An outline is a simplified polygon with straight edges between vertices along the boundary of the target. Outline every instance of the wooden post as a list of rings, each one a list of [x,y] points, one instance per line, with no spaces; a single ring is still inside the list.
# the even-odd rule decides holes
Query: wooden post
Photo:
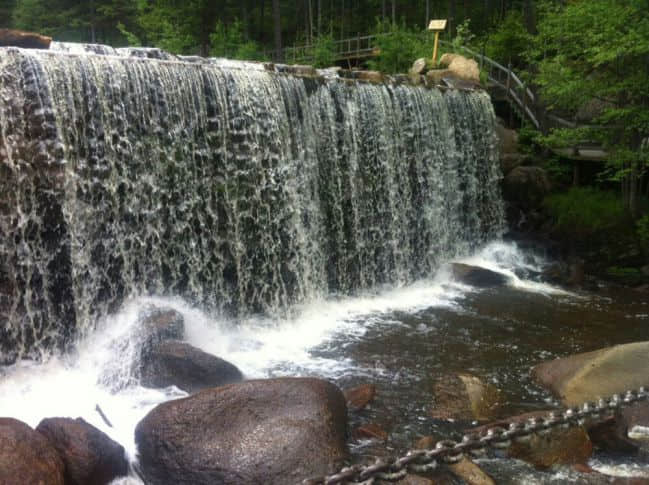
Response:
[[[439,20],[431,20],[429,24],[428,29],[434,31],[434,47],[432,61],[435,67],[437,63],[437,59],[439,40],[439,35],[445,28],[448,21],[444,19]]]
[[[440,32],[439,31],[435,31],[434,36],[434,47],[432,61],[433,59],[433,66],[437,66],[437,60],[438,48],[439,36]]]

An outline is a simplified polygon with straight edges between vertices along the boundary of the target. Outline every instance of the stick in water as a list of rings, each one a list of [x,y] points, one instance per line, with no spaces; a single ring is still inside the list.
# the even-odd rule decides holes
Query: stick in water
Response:
[[[101,417],[108,427],[109,426],[111,429],[113,426],[104,413],[98,404],[97,404],[95,409]]]

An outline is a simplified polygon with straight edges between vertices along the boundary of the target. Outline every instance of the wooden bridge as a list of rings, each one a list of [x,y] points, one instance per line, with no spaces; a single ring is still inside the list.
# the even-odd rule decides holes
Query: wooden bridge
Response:
[[[522,120],[526,120],[543,133],[548,133],[551,129],[564,127],[575,128],[577,124],[547,111],[530,88],[509,66],[505,66],[484,55],[464,46],[454,46],[451,42],[440,40],[440,44],[449,50],[453,50],[477,62],[481,71],[487,73],[487,87],[493,98],[505,100]],[[377,39],[391,35],[390,33],[350,37],[345,39],[333,41],[334,62],[348,62],[365,60],[380,54]],[[596,143],[586,141],[568,148],[557,148],[553,151],[563,157],[577,160],[600,161],[607,159],[607,153]],[[286,62],[312,62],[314,46],[309,45],[284,48],[283,56]]]

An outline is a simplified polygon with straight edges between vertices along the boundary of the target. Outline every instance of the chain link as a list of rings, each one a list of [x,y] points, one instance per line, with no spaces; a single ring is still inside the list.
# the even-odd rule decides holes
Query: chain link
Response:
[[[472,433],[464,435],[461,441],[445,440],[438,441],[432,449],[412,449],[401,457],[393,459],[378,459],[371,465],[355,465],[343,468],[335,474],[308,479],[301,482],[302,485],[330,485],[352,483],[359,485],[371,485],[375,479],[392,482],[400,481],[410,472],[421,473],[433,470],[441,464],[450,464],[458,462],[467,454],[479,456],[485,453],[488,447],[505,449],[511,445],[512,441],[530,439],[533,434],[545,434],[558,427],[568,428],[583,425],[588,419],[595,419],[642,400],[649,400],[649,393],[643,386],[638,389],[626,391],[623,396],[615,394],[605,399],[599,399],[595,402],[587,402],[579,406],[570,407],[561,412],[553,411],[542,417],[531,417],[525,422],[511,422],[508,427],[494,426],[481,433]]]

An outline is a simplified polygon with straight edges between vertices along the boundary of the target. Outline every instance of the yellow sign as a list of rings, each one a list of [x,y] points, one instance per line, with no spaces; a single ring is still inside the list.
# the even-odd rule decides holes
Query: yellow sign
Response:
[[[447,20],[445,19],[439,19],[437,20],[431,20],[428,27],[428,30],[438,31],[442,31],[446,28]]]

